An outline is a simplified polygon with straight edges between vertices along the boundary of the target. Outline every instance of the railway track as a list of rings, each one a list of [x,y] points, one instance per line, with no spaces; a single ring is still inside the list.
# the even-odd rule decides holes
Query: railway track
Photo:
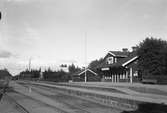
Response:
[[[120,113],[121,110],[120,110],[113,108],[101,105],[101,104],[96,103],[86,100],[85,100],[75,97],[63,94],[61,92],[57,91],[53,88],[41,86],[32,85],[31,83],[32,92],[36,92],[37,93],[53,100],[57,102],[57,103],[61,103],[64,107],[65,106],[73,112],[68,112],[68,110],[64,110],[63,108],[57,107],[54,106],[55,109],[57,109],[58,113],[118,113],[118,112]],[[22,86],[23,86],[27,88],[28,88],[30,84],[22,84]],[[50,92],[54,93],[51,95],[48,93]]]
[[[76,110],[77,110],[78,113],[92,113],[90,112],[89,111],[84,109],[80,106],[77,106],[66,101],[64,101],[58,98],[56,98],[56,101],[60,103],[64,103],[63,104],[72,108]],[[41,93],[42,92],[37,91],[35,92],[37,92],[41,94],[42,95],[47,96],[49,96]],[[68,95],[64,95],[62,94],[60,95],[66,96]],[[41,88],[42,88],[42,87],[41,86]],[[49,88],[48,87],[48,89],[49,89]],[[50,90],[51,90],[51,89],[50,88]],[[60,93],[59,92],[59,94],[60,94]]]
[[[4,94],[4,96],[6,96],[10,102],[11,103],[15,104],[15,105],[17,109],[20,113],[30,113],[25,107],[21,105],[14,99],[7,94]]]
[[[14,99],[8,95],[6,94],[5,93],[5,97],[6,95],[9,100],[11,104],[12,101],[13,105],[14,103],[16,107],[18,112],[21,113],[33,113],[29,111],[25,108],[25,107],[20,104]],[[63,109],[64,108],[60,108],[53,106],[51,106],[47,104],[44,105],[54,108],[55,112],[56,113],[92,113],[87,111],[84,110],[84,111],[81,109],[75,107],[75,108],[79,110],[76,110],[76,112],[69,112]],[[62,102],[65,104],[71,107],[74,107],[74,106],[71,105],[67,103]],[[37,100],[34,101],[38,101],[38,103],[43,103],[41,101]],[[26,97],[27,98],[32,99],[35,100],[34,99],[30,97]],[[59,102],[61,102],[60,100]]]
[[[90,112],[89,111],[84,109],[80,106],[77,106],[73,104],[70,104],[69,102],[61,100],[61,98],[56,98],[56,101],[65,105],[66,106],[70,107],[70,108],[74,109],[75,112],[73,113],[92,113]],[[47,97],[49,96],[46,94],[44,94],[39,91],[35,90],[36,86],[32,85],[31,86],[32,90],[44,96],[48,96]],[[60,108],[56,107],[53,108],[57,109],[58,113],[70,113],[72,112],[68,112]],[[48,91],[53,89],[46,87],[38,86],[38,88],[45,89],[46,90],[47,88],[47,92]],[[60,93],[59,93],[59,95],[67,96],[68,95],[64,95]],[[28,88],[28,86],[24,85],[24,86]]]
[[[0,102],[4,96],[6,99],[7,97],[6,101],[8,101],[11,105],[11,103],[16,107],[18,112],[23,113],[31,113],[21,105],[14,99],[7,94],[7,89],[10,87],[7,87],[3,86],[2,88],[1,86],[0,93]]]
[[[27,109],[26,106],[22,106],[25,104],[21,105],[23,104],[17,101],[19,100],[13,99],[15,98],[10,95],[12,94],[8,95],[8,93],[3,93],[3,95],[6,99],[4,100],[8,101],[8,103],[12,104],[14,106],[15,110],[14,109],[15,112],[13,113],[34,113],[32,111],[34,110]],[[35,101],[38,103],[43,104],[46,106],[50,106],[49,107],[54,109],[55,113],[71,113],[73,112],[69,112],[65,110],[62,108],[57,107],[48,105],[48,104],[42,102],[42,101],[34,99],[34,98],[24,95],[14,91],[13,93],[17,93],[15,94],[24,96],[24,98]],[[85,112],[77,112],[80,113],[89,113],[91,112],[87,112],[83,111]],[[67,104],[65,104],[69,106],[71,105]],[[0,90],[0,91],[4,91],[2,90]],[[39,113],[41,113],[40,111]]]

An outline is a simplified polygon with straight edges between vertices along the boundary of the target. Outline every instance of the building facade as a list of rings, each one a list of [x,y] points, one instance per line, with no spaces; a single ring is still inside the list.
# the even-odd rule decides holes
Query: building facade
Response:
[[[127,49],[123,49],[123,51],[109,51],[105,57],[103,63],[101,63],[98,67],[98,68],[101,72],[103,80],[103,81],[120,82],[128,82],[132,83],[134,82],[138,82],[140,77],[139,76],[139,71],[137,67],[138,59],[138,55],[137,57],[136,51],[130,52],[129,53]]]

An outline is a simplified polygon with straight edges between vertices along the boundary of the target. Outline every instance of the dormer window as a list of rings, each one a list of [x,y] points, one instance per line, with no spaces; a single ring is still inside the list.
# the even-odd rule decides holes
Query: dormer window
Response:
[[[109,57],[108,59],[107,57],[107,64],[113,64],[114,62],[114,58],[113,57]]]

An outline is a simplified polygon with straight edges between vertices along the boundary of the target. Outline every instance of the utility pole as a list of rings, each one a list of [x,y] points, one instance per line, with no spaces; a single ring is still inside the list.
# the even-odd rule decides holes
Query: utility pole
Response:
[[[31,68],[31,57],[29,60],[29,64],[28,69],[30,72]]]
[[[1,21],[2,14],[0,11],[0,19]]]
[[[32,74],[30,72],[31,71],[31,57],[29,58],[29,66],[28,66],[29,73]],[[31,84],[29,83],[29,87],[28,87],[28,90],[30,94],[32,92],[32,89],[31,89]],[[30,82],[30,81],[29,81]]]
[[[85,84],[87,81],[87,72],[86,74],[87,66],[87,33],[85,31]]]

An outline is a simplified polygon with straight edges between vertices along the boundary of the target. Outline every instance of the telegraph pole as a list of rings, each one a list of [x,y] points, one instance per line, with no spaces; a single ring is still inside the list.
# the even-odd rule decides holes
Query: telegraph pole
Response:
[[[31,68],[31,57],[29,59],[29,63],[28,68],[30,75],[31,73],[30,74]],[[29,93],[33,92],[32,91],[30,83],[28,89]]]
[[[87,72],[86,74],[87,66],[87,33],[85,31],[85,84],[87,81]]]
[[[0,19],[1,21],[2,14],[0,11]]]
[[[31,57],[29,60],[29,64],[28,69],[30,72],[31,68]]]

